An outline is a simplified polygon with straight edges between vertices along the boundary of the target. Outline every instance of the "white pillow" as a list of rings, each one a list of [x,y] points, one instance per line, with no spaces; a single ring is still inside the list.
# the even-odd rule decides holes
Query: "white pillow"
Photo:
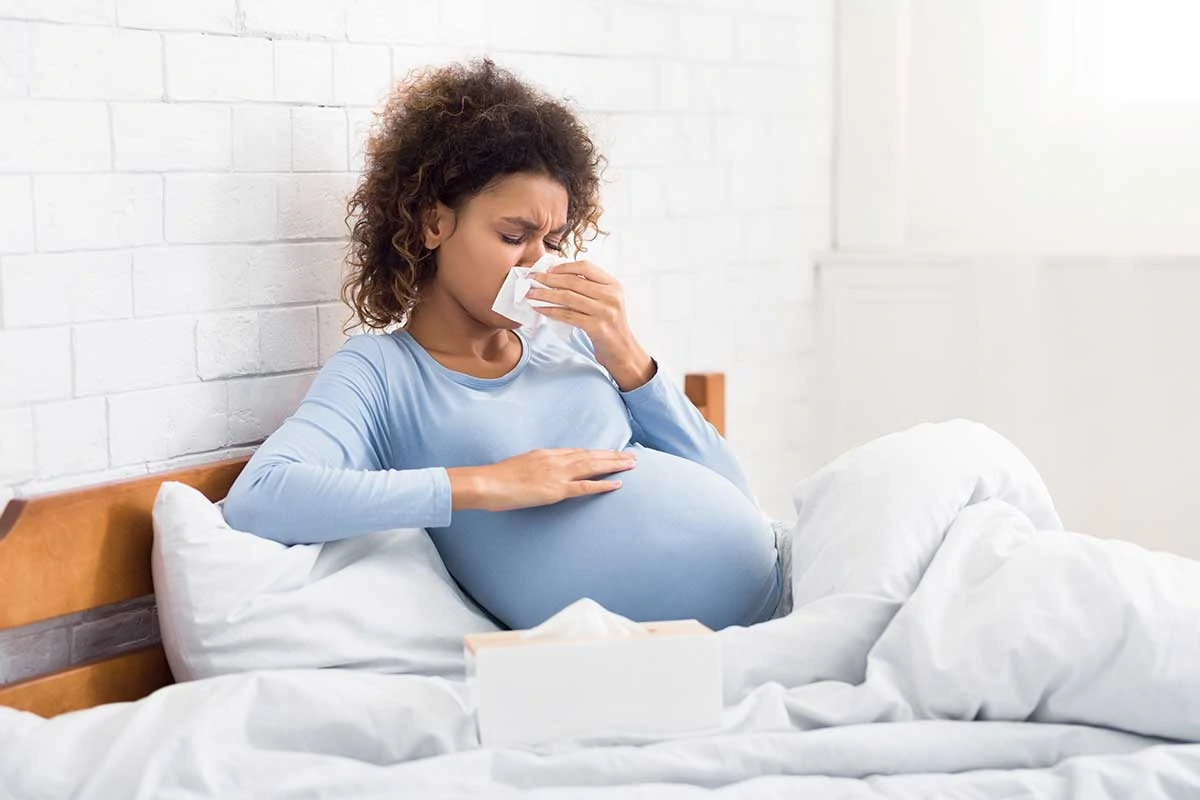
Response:
[[[163,643],[174,677],[180,681],[259,669],[340,667],[392,673],[415,673],[463,678],[462,636],[497,628],[456,586],[424,530],[416,529],[388,531],[324,544],[287,546],[229,528],[219,508],[191,486],[167,481],[159,489],[153,511],[154,536],[152,566]]]

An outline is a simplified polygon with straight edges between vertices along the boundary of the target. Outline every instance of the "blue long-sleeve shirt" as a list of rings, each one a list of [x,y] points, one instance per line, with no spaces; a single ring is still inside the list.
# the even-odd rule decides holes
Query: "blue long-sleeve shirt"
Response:
[[[645,385],[623,393],[596,360],[588,338],[579,330],[568,343],[545,331],[531,337],[518,330],[523,352],[517,365],[505,376],[485,380],[441,366],[406,330],[388,334],[354,336],[324,366],[297,411],[259,448],[228,494],[223,510],[230,526],[288,544],[327,541],[393,528],[425,527],[453,578],[485,609],[509,627],[534,626],[579,597],[589,596],[614,611],[639,620],[696,618],[715,628],[760,621],[775,609],[781,586],[770,521],[757,507],[732,449],[661,370]],[[618,476],[624,484],[618,490],[538,507],[500,512],[452,509],[447,467],[488,465],[536,448],[636,449],[637,467]]]

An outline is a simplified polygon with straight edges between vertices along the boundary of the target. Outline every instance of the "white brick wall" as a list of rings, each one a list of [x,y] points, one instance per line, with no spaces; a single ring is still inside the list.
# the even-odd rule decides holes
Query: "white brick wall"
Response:
[[[234,171],[241,172],[272,171],[285,172],[291,168],[291,114],[287,106],[253,105],[240,105],[233,108],[233,155]]]
[[[241,174],[183,174],[166,176],[165,217],[165,239],[170,243],[263,241],[275,238],[277,226],[277,179],[272,175]]]
[[[110,24],[115,22],[115,0],[57,0],[51,4],[41,0],[0,0],[0,17],[94,24]]]
[[[246,30],[271,35],[293,35],[323,37],[335,39],[344,38],[345,26],[345,0],[321,0],[317,2],[295,2],[291,0],[240,0]]]
[[[448,10],[445,3],[395,2],[391,0],[360,0],[348,4],[346,23],[347,40],[358,42],[373,42],[430,44],[445,41],[439,34],[439,7],[455,15],[473,15],[482,11],[482,6],[478,1],[459,3]]]
[[[163,2],[159,0],[118,0],[117,7],[121,24],[130,27],[164,30],[177,29],[224,33],[235,33],[237,15],[236,0],[205,0],[201,2]]]
[[[211,314],[201,317],[196,325],[198,376],[203,380],[255,374],[259,367],[259,312],[249,311]]]
[[[45,251],[115,248],[155,243],[163,239],[163,178],[157,175],[112,173],[89,176],[86,180],[74,175],[35,175],[33,186],[37,249]]]
[[[347,173],[296,174],[280,178],[279,195],[280,239],[306,239],[342,237],[346,232],[345,216],[346,198],[354,188],[355,176]]]
[[[139,249],[134,251],[134,305],[138,317],[281,304],[309,303],[337,299],[341,275],[330,266],[339,264],[345,249],[342,242],[301,243],[256,245],[217,245]]]
[[[3,317],[6,327],[12,328],[125,318],[132,314],[131,256],[126,251],[97,251],[55,254],[35,254],[7,257],[0,265],[0,282],[4,286]]]
[[[34,25],[32,29],[32,79],[31,94],[35,97],[59,98],[124,99],[158,100],[163,95],[161,38],[153,32],[112,28],[59,25]]]
[[[315,368],[318,362],[318,314],[316,308],[309,306],[297,308],[282,308],[262,311],[259,322],[259,346],[260,368],[261,372],[283,372]]]
[[[73,103],[56,101],[5,102],[5,124],[0,127],[0,171],[106,171],[112,167],[107,109],[103,103]]]
[[[102,470],[108,466],[108,435],[105,400],[101,398],[84,398],[34,406],[34,426],[36,442],[36,461],[39,476],[45,477]]]
[[[35,474],[36,468],[34,425],[32,409],[28,407],[0,409],[0,480],[7,482],[19,482],[30,478]]]
[[[7,329],[0,332],[0,393],[0,407],[26,405],[42,401],[69,398],[72,393],[70,327],[53,327],[34,329]]]
[[[209,383],[192,383],[145,391],[116,394],[108,399],[110,433],[109,448],[111,463],[115,466],[161,460],[184,453],[213,451],[229,444],[227,388],[223,382]]]
[[[332,93],[333,71],[332,61],[333,51],[331,44],[319,42],[295,41],[277,41],[274,48],[275,96],[278,100],[301,103],[329,103]]]
[[[167,97],[172,100],[202,100],[225,101],[274,99],[274,47],[269,39],[253,37],[231,37],[200,34],[172,34],[164,37],[165,49]]]
[[[297,172],[324,171],[346,171],[348,162],[347,119],[345,111],[339,108],[310,107],[292,109],[292,169]]]
[[[83,324],[73,327],[74,387],[76,395],[83,396],[171,385],[194,380],[196,376],[194,324],[190,317],[163,317]]]
[[[334,102],[340,105],[364,105],[373,106],[385,96],[391,84],[391,53],[388,47],[382,45],[341,43],[335,46],[333,56],[333,78]]]
[[[230,169],[232,161],[232,114],[228,106],[178,103],[174,104],[116,104],[112,105],[113,153],[115,170],[135,171],[206,170],[223,171]]]
[[[232,381],[228,384],[229,397],[228,402],[230,444],[243,444],[260,440],[277,428],[296,407],[311,384],[313,376],[310,372],[288,375],[280,375]]]
[[[356,172],[361,171],[365,156],[364,148],[374,119],[373,112],[369,109],[356,109],[352,108],[347,110],[349,139],[348,146],[351,171]]]
[[[34,231],[32,197],[32,180],[27,176],[10,176],[0,175],[0,218],[4,218],[4,224],[0,226],[0,252],[24,252],[34,248]]]
[[[196,330],[198,373],[202,380],[268,373],[276,373],[315,368],[318,364],[318,311],[313,305],[251,311],[228,312],[204,315],[199,319]]]
[[[390,0],[211,0],[167,3],[150,0],[0,0],[0,381],[0,497],[87,482],[221,453],[267,435],[296,405],[320,364],[344,341],[345,310],[338,301],[346,196],[354,186],[373,106],[408,69],[486,52],[557,94],[573,97],[610,160],[605,193],[607,238],[588,254],[625,282],[634,329],[676,376],[693,369],[729,373],[729,430],[765,506],[775,517],[791,516],[786,497],[809,440],[803,407],[810,367],[811,254],[828,246],[832,1],[669,4],[649,0],[420,3]]]
[[[349,310],[340,303],[322,305],[317,307],[318,316],[317,329],[319,362],[324,363],[340,347],[347,337],[343,330],[349,321]]]

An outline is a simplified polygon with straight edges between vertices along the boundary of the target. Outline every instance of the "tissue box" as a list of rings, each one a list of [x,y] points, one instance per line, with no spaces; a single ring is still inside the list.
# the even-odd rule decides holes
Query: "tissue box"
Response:
[[[567,738],[628,734],[661,737],[717,727],[721,721],[723,697],[720,642],[714,632],[694,619],[646,624],[647,635],[600,638],[524,638],[516,631],[467,635],[464,641],[468,673],[476,702],[479,733],[483,746],[531,745]]]

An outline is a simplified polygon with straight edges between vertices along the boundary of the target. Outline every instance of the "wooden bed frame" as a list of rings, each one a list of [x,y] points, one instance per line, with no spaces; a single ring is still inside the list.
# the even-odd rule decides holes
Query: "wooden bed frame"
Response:
[[[24,626],[153,594],[150,560],[153,533],[151,511],[159,486],[167,480],[190,484],[214,501],[224,497],[249,458],[241,458],[24,499],[11,500],[0,515],[0,631]],[[174,682],[160,643],[0,687],[0,704],[48,716],[108,703],[136,700]],[[685,377],[685,393],[712,425],[724,436],[725,386],[723,373],[697,373]]]

